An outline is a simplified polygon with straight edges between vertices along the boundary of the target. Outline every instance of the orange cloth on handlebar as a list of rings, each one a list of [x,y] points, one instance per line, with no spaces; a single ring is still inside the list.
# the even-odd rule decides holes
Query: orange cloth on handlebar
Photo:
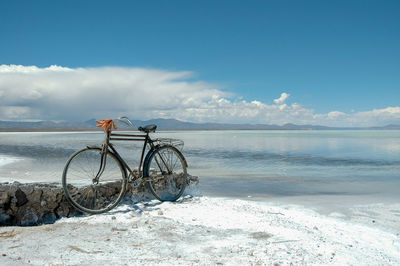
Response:
[[[100,121],[98,120],[95,121],[99,124],[97,125],[95,126],[97,127],[103,127],[106,132],[111,131],[113,129],[117,129],[117,126],[116,128],[115,124],[112,119],[105,119]]]

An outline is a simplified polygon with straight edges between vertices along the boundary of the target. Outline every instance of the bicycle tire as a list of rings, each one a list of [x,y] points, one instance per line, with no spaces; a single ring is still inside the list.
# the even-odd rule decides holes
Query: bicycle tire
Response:
[[[171,145],[164,145],[155,148],[145,162],[144,169],[144,178],[148,177],[147,184],[152,194],[160,201],[176,201],[184,192],[187,182],[187,163],[181,152]]]
[[[126,171],[124,167],[117,157],[109,151],[107,154],[105,168],[97,183],[93,180],[99,171],[103,151],[99,148],[88,147],[77,152],[72,155],[67,162],[64,168],[62,179],[62,183],[67,200],[77,209],[83,212],[91,214],[97,214],[107,212],[116,206],[121,200],[125,194],[127,183]]]

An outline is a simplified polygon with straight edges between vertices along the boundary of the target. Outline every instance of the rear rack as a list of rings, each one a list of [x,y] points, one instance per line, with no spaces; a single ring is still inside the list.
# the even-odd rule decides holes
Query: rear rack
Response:
[[[184,150],[183,149],[184,143],[184,141],[179,139],[165,138],[158,138],[152,141],[161,145],[163,144],[170,145],[176,148],[180,151]]]

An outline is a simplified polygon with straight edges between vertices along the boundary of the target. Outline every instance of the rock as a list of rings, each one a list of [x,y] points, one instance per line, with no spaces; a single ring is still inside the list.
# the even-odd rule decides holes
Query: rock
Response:
[[[28,200],[25,193],[19,188],[18,188],[15,193],[15,196],[17,200],[16,205],[18,207],[22,206],[23,205],[28,202]]]
[[[56,215],[52,212],[48,212],[46,213],[42,216],[41,220],[43,224],[53,224],[57,219]]]
[[[68,217],[70,212],[70,204],[68,202],[64,201],[62,202],[61,202],[59,206],[56,210],[56,215],[59,217]]]
[[[30,201],[33,202],[39,202],[41,201],[41,197],[43,193],[42,189],[37,189],[35,190],[28,196]]]
[[[195,184],[195,185],[199,183],[199,178],[196,176],[192,176],[188,174],[187,179],[188,180],[188,184]]]
[[[0,207],[2,207],[8,204],[9,204],[10,200],[10,196],[8,192],[6,191],[0,191]]]
[[[37,225],[38,221],[38,217],[35,213],[30,210],[27,210],[24,215],[21,219],[21,226],[28,226]]]
[[[33,186],[29,186],[29,185],[25,187],[24,186],[23,192],[28,195],[32,193],[34,191],[34,187]]]
[[[5,214],[0,214],[0,225],[11,225],[11,217],[9,215]]]

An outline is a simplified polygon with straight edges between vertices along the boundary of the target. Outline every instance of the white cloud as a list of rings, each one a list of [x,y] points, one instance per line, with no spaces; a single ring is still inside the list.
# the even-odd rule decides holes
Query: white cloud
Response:
[[[272,124],[283,124],[287,123],[306,124],[316,124],[332,126],[368,126],[383,125],[391,123],[400,123],[400,107],[390,107],[364,112],[355,112],[348,114],[338,111],[333,111],[326,114],[316,114],[313,109],[306,108],[297,103],[289,104],[284,103],[291,94],[283,92],[279,98],[274,100],[275,104],[267,104],[258,100],[246,101],[239,95],[235,97],[212,84],[202,81],[193,80],[193,73],[139,68],[113,67],[85,68],[68,68],[57,66],[42,68],[31,66],[1,65],[0,70],[0,120],[32,120],[43,119],[83,121],[90,118],[110,118],[125,115],[135,119],[166,118],[175,118],[188,121],[199,122],[259,123]]]
[[[276,99],[274,99],[274,102],[277,104],[283,104],[289,97],[291,95],[285,92],[284,92],[282,93],[281,94],[280,98]]]
[[[34,119],[40,118],[45,119],[71,119],[80,120],[95,117],[113,117],[126,114],[139,118],[150,118],[160,112],[199,106],[215,97],[219,98],[227,94],[207,83],[199,81],[188,81],[194,75],[190,72],[175,72],[149,69],[135,68],[106,67],[96,68],[81,68],[73,69],[54,66],[46,68],[1,65],[0,70],[0,104],[3,108],[17,106],[30,107],[33,111]],[[0,114],[0,119],[12,119],[16,116],[8,117],[5,111]]]
[[[336,119],[345,117],[346,115],[345,113],[338,111],[332,111],[328,113],[327,116],[328,118],[332,119]]]

